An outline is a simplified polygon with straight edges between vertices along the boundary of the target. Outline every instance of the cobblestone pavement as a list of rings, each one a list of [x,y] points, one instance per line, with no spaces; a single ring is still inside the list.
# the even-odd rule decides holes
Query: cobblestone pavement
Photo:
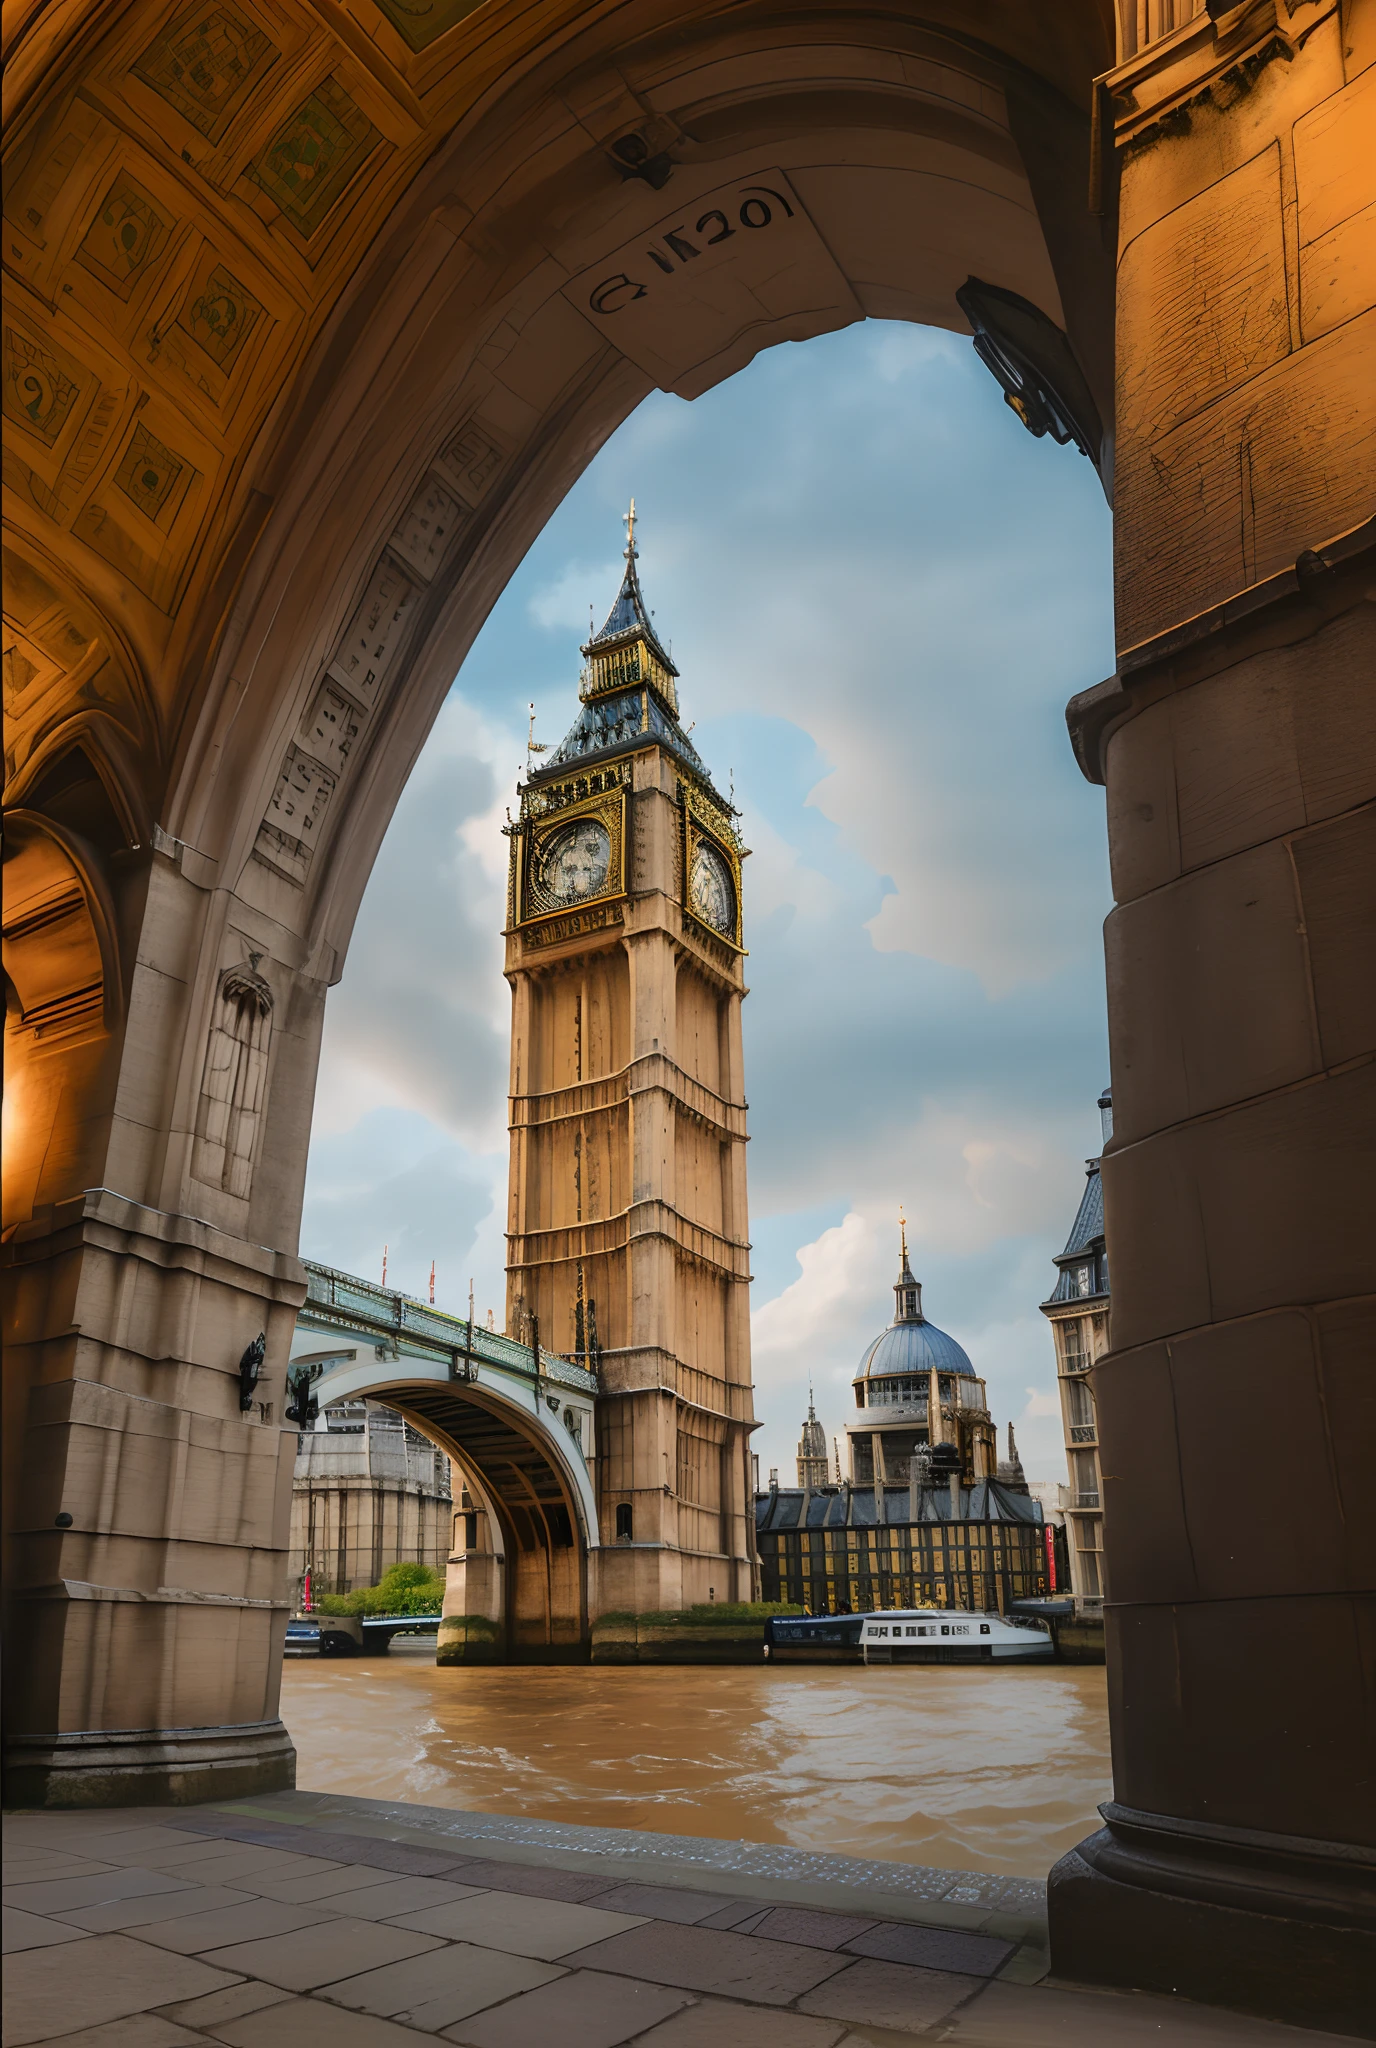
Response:
[[[1017,1881],[769,1847],[554,1824],[293,1792],[212,1806],[7,1815],[4,1834],[5,2047],[160,2048],[209,2041],[261,2048],[404,2048],[418,2037],[491,2048],[898,2048],[915,2037],[975,2048],[1316,2048],[1341,2037],[1266,2024],[1167,1999],[1049,1984],[1039,1888]]]

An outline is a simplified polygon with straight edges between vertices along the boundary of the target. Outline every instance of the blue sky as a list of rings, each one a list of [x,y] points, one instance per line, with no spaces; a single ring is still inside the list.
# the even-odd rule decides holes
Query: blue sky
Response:
[[[720,787],[733,783],[751,853],[744,886],[750,996],[745,1007],[756,1395],[761,1463],[789,1478],[810,1375],[829,1434],[842,1429],[855,1360],[891,1314],[900,1202],[929,1316],[960,1339],[987,1380],[997,1423],[1014,1422],[1030,1477],[1064,1477],[1050,1334],[1039,1313],[1098,1138],[1095,1100],[1107,1077],[1101,925],[1109,905],[1102,794],[1079,777],[1064,730],[1065,699],[1112,672],[1109,517],[1096,476],[1078,452],[1027,436],[965,338],[872,321],[803,345],[782,345],[695,403],[656,393],[611,438],[537,540],[476,641],[407,788],[372,875],[341,984],[329,997],[302,1235],[303,1253],[376,1278],[385,1240],[393,1283],[423,1294],[434,1258],[440,1303],[502,1310],[508,992],[500,972],[506,848],[500,829],[523,760],[527,701],[545,741],[559,740],[577,713],[578,643],[616,594],[626,499],[636,494],[642,586],[681,673],[682,716]]]

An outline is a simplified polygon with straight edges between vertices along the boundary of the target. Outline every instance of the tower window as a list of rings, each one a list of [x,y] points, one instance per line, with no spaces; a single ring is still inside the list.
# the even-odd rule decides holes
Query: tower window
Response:
[[[905,1313],[912,1315],[916,1314],[916,1292],[908,1289],[905,1293]]]
[[[632,1541],[633,1521],[631,1504],[623,1502],[617,1505],[615,1515],[615,1531],[617,1540]]]

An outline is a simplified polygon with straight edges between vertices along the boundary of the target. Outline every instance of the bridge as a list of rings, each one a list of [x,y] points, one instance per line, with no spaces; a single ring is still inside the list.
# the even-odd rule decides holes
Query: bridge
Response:
[[[308,1290],[292,1343],[287,1381],[295,1399],[313,1398],[320,1407],[347,1400],[379,1400],[398,1411],[451,1458],[463,1484],[455,1502],[454,1533],[437,1655],[442,1663],[473,1657],[577,1655],[588,1639],[589,1577],[601,1541],[594,1481],[596,1374],[574,1362],[335,1269],[307,1261]]]
[[[342,1616],[323,1613],[291,1617],[286,1626],[286,1655],[350,1656],[361,1652],[386,1654],[397,1634],[437,1634],[442,1622],[439,1615]]]

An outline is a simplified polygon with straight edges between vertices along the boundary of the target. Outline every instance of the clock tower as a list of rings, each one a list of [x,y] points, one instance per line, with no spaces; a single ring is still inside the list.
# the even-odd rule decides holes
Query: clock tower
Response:
[[[595,1368],[600,1388],[591,1458],[601,1522],[589,1611],[674,1609],[694,1603],[754,1597],[745,1099],[742,1070],[741,839],[733,806],[721,796],[679,719],[678,673],[655,631],[639,586],[632,500],[622,585],[605,623],[583,648],[579,715],[566,738],[520,787],[520,819],[511,826],[506,971],[513,993],[507,1331]]]

